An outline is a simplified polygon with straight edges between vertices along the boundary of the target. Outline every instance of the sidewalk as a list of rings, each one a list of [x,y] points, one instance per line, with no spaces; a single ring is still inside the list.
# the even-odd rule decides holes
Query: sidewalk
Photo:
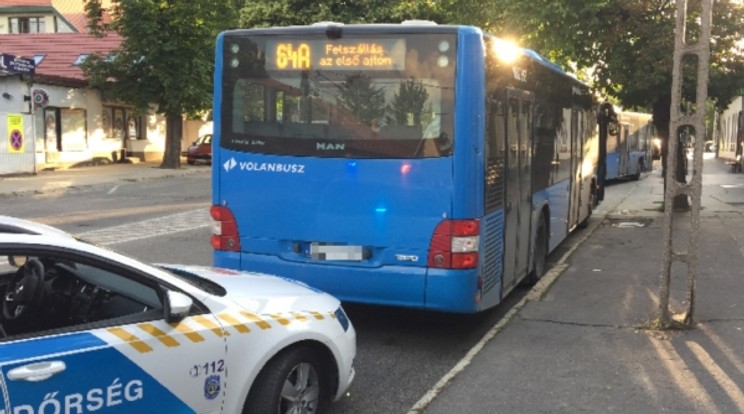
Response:
[[[64,191],[71,188],[79,188],[100,185],[111,185],[124,182],[134,182],[155,179],[184,176],[194,174],[209,174],[212,166],[204,165],[188,165],[183,162],[180,169],[163,169],[159,168],[160,163],[116,163],[103,165],[52,171],[41,171],[34,175],[0,176],[0,198],[4,197]]]
[[[464,369],[415,406],[411,411],[430,414],[471,413],[661,413],[744,413],[744,206],[744,174],[731,174],[721,161],[705,160],[701,222],[702,231],[699,255],[694,329],[677,333],[648,331],[644,327],[657,313],[664,216],[659,210],[663,199],[663,182],[659,171],[650,172],[636,182],[618,183],[610,186],[586,233],[586,240],[554,271],[548,272],[510,321],[506,322],[471,360],[462,360]],[[674,266],[671,301],[673,311],[682,311],[686,289],[686,268]],[[687,250],[687,237],[678,237],[683,228],[681,219],[675,229],[677,251]]]

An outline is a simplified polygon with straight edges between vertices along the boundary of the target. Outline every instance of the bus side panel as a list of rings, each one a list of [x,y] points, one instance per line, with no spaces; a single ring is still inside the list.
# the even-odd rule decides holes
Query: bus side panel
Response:
[[[568,236],[568,227],[567,227],[569,211],[570,179],[566,179],[543,190],[533,193],[533,208],[537,209],[546,204],[550,206],[550,215],[549,226],[550,231],[549,238],[549,252],[551,252]]]
[[[456,86],[455,142],[454,187],[453,218],[477,218],[483,216],[484,204],[484,161],[483,150],[485,123],[482,114],[485,114],[485,71],[483,58],[484,48],[481,31],[471,28],[464,28],[459,31],[458,45],[458,61]]]
[[[481,255],[480,272],[483,279],[483,286],[481,292],[481,309],[486,309],[496,305],[501,301],[503,275],[504,229],[505,214],[504,209],[500,209],[492,213],[485,216],[481,227]]]

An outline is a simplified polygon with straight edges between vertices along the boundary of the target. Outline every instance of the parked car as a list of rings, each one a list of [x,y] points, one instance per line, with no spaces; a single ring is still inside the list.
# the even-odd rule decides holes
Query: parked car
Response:
[[[211,165],[212,157],[212,134],[207,134],[201,136],[190,145],[186,152],[187,164],[194,164],[197,162],[205,162]]]
[[[77,239],[59,230],[23,220],[0,216],[0,259],[0,280],[2,311],[0,318],[0,390],[6,398],[0,399],[0,413],[38,412],[167,413],[243,413],[318,412],[329,402],[341,397],[353,380],[357,336],[338,299],[291,280],[268,275],[200,266],[174,265],[150,265]]]

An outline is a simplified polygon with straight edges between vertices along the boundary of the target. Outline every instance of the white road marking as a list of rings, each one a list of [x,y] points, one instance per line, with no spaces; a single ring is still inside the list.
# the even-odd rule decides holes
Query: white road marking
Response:
[[[198,209],[131,223],[75,234],[79,237],[95,244],[104,245],[111,245],[168,235],[210,226],[212,222],[208,209]]]
[[[116,184],[118,185],[116,185],[110,190],[109,190],[107,194],[110,195],[114,193],[120,186],[120,185]]]

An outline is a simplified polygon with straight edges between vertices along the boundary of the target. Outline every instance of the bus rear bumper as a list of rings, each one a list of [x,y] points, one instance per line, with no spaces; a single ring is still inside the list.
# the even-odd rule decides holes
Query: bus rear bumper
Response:
[[[478,298],[476,270],[452,270],[399,266],[387,266],[379,268],[372,268],[291,262],[273,256],[219,251],[214,253],[214,266],[272,274],[300,281],[312,287],[329,293],[344,301],[349,302],[406,307],[457,313],[473,313],[482,310]]]

